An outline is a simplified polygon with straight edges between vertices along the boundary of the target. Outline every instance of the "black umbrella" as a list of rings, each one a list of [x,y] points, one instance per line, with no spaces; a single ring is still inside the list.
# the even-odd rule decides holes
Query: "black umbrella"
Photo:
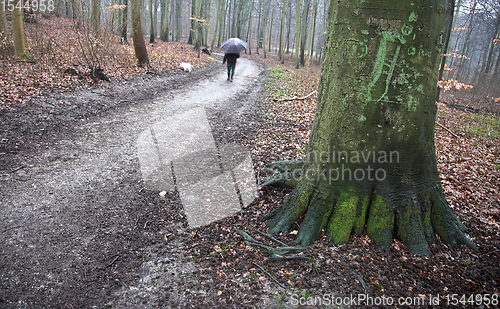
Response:
[[[227,53],[239,53],[242,51],[247,49],[247,43],[244,41],[238,38],[231,38],[226,41],[221,45],[220,49],[226,52]]]

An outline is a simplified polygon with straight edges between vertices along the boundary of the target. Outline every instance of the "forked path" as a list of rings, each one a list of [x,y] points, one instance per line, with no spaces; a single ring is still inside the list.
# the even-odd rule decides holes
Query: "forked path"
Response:
[[[234,124],[254,110],[263,69],[248,59],[239,58],[234,82],[227,82],[225,66],[206,71],[207,77],[170,91],[159,91],[158,97],[148,91],[141,95],[141,83],[124,84],[105,91],[95,90],[96,97],[140,98],[142,102],[129,102],[99,118],[83,119],[73,123],[72,133],[53,140],[41,150],[17,155],[12,166],[0,166],[0,303],[1,308],[85,308],[93,306],[144,307],[144,301],[153,307],[160,299],[176,297],[182,287],[176,287],[174,281],[192,266],[177,264],[180,252],[175,234],[231,214],[250,202],[256,192],[250,155],[235,143],[215,141],[211,133],[213,122],[219,114],[230,115]],[[79,100],[78,93],[62,95],[62,100]],[[175,78],[169,78],[164,83],[175,82]],[[219,197],[218,204],[209,203]],[[169,271],[161,277],[156,273]]]

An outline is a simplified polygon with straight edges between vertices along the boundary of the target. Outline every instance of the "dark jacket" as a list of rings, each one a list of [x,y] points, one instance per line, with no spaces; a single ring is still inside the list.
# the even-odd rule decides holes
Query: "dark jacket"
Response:
[[[238,57],[239,59],[240,55],[236,53],[226,53],[224,56],[223,60],[223,64],[227,61],[229,63],[236,63]]]

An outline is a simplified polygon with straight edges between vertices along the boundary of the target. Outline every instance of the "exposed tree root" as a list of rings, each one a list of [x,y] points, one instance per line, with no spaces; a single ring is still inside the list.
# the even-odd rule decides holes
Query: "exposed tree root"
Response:
[[[268,223],[270,234],[286,233],[295,221],[303,218],[293,245],[307,247],[317,239],[323,230],[326,230],[327,239],[336,244],[346,244],[351,234],[359,236],[366,232],[375,245],[384,251],[389,252],[390,245],[395,237],[405,244],[412,254],[431,255],[429,245],[436,241],[436,233],[445,244],[453,246],[463,244],[472,249],[477,249],[465,234],[466,228],[456,217],[448,206],[439,182],[429,188],[428,183],[417,185],[408,180],[408,184],[396,184],[394,188],[388,187],[387,182],[377,191],[377,184],[356,182],[341,182],[330,184],[320,181],[317,186],[303,177],[295,180],[297,184],[281,207],[263,217]],[[291,172],[295,172],[300,166],[297,161],[287,161],[282,163],[272,165],[271,170],[275,172],[274,176],[281,174],[284,180]],[[265,182],[275,185],[290,184],[288,180],[276,182],[277,177]]]
[[[269,256],[270,254],[269,261],[274,262],[280,262],[288,260],[305,261],[311,261],[313,268],[320,279],[323,280],[316,266],[316,261],[310,257],[299,255],[297,255],[307,249],[306,247],[295,247],[289,246],[270,235],[255,229],[253,230],[260,235],[282,246],[277,248],[265,245],[257,241],[247,233],[239,229],[235,229],[235,232],[243,238],[246,245],[260,249],[264,249]],[[265,271],[263,268],[254,263],[258,267]],[[277,283],[281,285],[278,281],[273,278]]]

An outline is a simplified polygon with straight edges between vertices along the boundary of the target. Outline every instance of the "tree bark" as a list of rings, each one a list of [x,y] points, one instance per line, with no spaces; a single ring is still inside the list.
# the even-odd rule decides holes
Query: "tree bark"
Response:
[[[194,36],[196,32],[196,22],[194,18],[196,17],[196,7],[197,2],[196,0],[192,0],[191,3],[191,10],[190,25],[190,29],[187,43],[192,45],[195,40],[195,38]]]
[[[306,157],[300,165],[300,177],[295,177],[296,186],[277,212],[270,214],[269,227],[272,234],[287,232],[294,222],[303,217],[294,243],[308,247],[326,228],[326,238],[336,244],[346,243],[351,235],[367,234],[376,246],[388,252],[394,236],[403,242],[411,253],[430,255],[429,243],[434,242],[436,232],[447,245],[465,244],[474,249],[474,245],[464,234],[465,226],[459,222],[449,207],[442,189],[437,168],[434,141],[434,131],[436,112],[435,97],[441,45],[439,39],[446,11],[445,0],[390,1],[384,0],[331,1],[331,3],[317,107]]]
[[[169,0],[165,0],[165,5],[163,18],[163,22],[162,31],[160,39],[165,42],[168,42],[169,40]]]
[[[237,14],[236,25],[236,37],[241,38],[242,38],[241,33],[242,35],[242,20],[243,2],[242,0],[238,2]]]
[[[274,5],[273,0],[271,0],[271,9],[269,21],[269,25],[268,40],[268,51],[271,52],[272,42],[272,30],[274,18]]]
[[[24,58],[28,57],[27,50],[27,46],[24,28],[22,11],[19,6],[23,6],[21,0],[15,0],[13,4],[14,8],[11,14],[12,18],[12,22],[14,45],[14,56],[17,58]]]
[[[3,51],[11,51],[13,47],[12,42],[10,36],[10,31],[7,24],[7,20],[5,11],[5,7],[2,3],[2,5],[0,5],[0,52]]]
[[[252,37],[251,39],[252,27],[252,21],[253,17],[252,13],[253,13],[254,0],[252,0],[250,8],[249,17],[248,33],[247,37],[248,47],[248,52],[250,56],[252,53],[251,46]]]
[[[211,18],[211,0],[205,0],[205,20],[204,24],[205,30],[205,41],[204,46],[208,47],[209,38],[209,34]]]
[[[300,66],[305,66],[305,53],[307,37],[308,21],[308,17],[310,5],[310,1],[309,0],[305,0],[304,3],[302,19],[301,26],[302,30],[301,28],[300,53]]]
[[[315,31],[316,25],[317,5],[317,0],[314,0],[313,6],[312,17],[312,22],[310,31],[309,36],[309,46],[308,48],[309,56],[306,62],[308,63],[312,60],[313,54],[314,45]]]
[[[180,0],[175,0],[176,2],[175,19],[176,23],[175,21],[176,27],[175,25],[176,41],[179,42],[180,42],[181,38],[182,28],[182,1]]]
[[[153,9],[154,5],[153,4],[154,0],[149,0],[148,10],[149,12],[149,17],[150,31],[150,35],[149,42],[150,44],[154,43],[155,37],[155,31],[154,22],[155,24]]]
[[[140,0],[130,0],[130,5],[131,13],[130,11],[133,44],[138,66],[149,65],[149,60],[142,29],[142,25],[140,13]]]
[[[264,58],[267,58],[266,41],[266,23],[265,4],[266,0],[262,0],[262,20],[261,24],[262,32],[262,46],[263,50]]]
[[[128,17],[128,0],[123,0],[122,4],[123,2],[124,7],[122,11],[121,30],[121,42],[122,44],[126,44],[128,45],[127,35]]]

